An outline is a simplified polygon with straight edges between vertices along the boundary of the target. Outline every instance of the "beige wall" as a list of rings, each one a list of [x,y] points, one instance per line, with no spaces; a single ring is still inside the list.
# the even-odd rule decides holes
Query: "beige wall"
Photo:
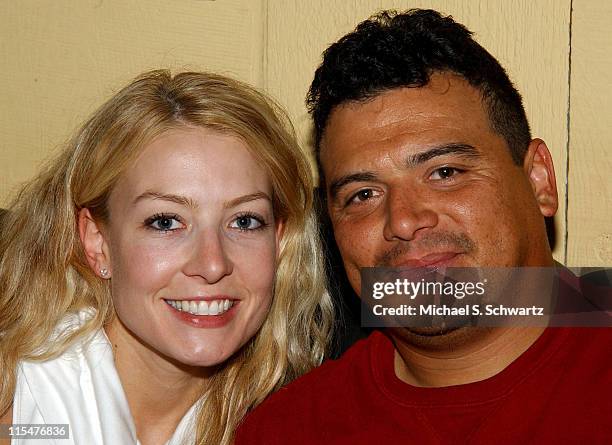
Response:
[[[233,75],[258,85],[262,84],[265,15],[263,2],[254,0],[227,0],[209,1],[187,0],[21,0],[0,2],[0,59],[4,63],[0,75],[0,206],[6,205],[9,196],[21,182],[34,175],[41,161],[66,140],[84,118],[114,92],[142,71],[163,67],[177,69],[210,69]]]
[[[554,155],[561,204],[556,221],[557,244],[553,255],[564,264],[588,266],[612,264],[612,182],[606,174],[612,169],[612,161],[604,152],[612,143],[612,126],[608,125],[612,111],[609,73],[612,66],[612,35],[606,31],[612,12],[607,0],[467,0],[410,1],[362,0],[174,0],[73,0],[0,2],[0,56],[5,63],[0,75],[0,205],[5,205],[19,184],[33,175],[43,159],[56,150],[88,113],[138,72],[157,67],[209,69],[231,74],[267,90],[288,109],[304,142],[307,138],[309,120],[302,102],[312,74],[325,47],[379,8],[432,7],[452,15],[475,32],[478,40],[500,60],[523,94],[534,135],[545,139]]]
[[[612,82],[612,34],[609,29],[612,18],[612,3],[606,0],[573,0],[572,29],[572,44],[569,131],[570,139],[568,153],[569,166],[568,187],[568,225],[567,264],[572,265],[601,265],[612,266]]]

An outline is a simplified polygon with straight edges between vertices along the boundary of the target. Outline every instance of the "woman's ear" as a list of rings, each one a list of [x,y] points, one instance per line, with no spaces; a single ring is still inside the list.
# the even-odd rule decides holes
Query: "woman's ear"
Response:
[[[280,256],[280,244],[282,239],[284,235],[285,227],[285,220],[278,220],[275,225],[276,225],[275,231],[276,253],[276,258],[277,262]]]
[[[525,158],[523,167],[531,183],[534,194],[542,215],[546,217],[552,217],[556,213],[558,205],[558,199],[555,174],[553,165],[552,156],[544,142],[540,139],[533,139],[530,144]]]
[[[84,208],[79,211],[78,218],[78,227],[80,239],[84,249],[85,255],[89,265],[96,275],[104,279],[111,278],[111,266],[108,246],[103,234],[98,223],[93,218],[88,208]]]

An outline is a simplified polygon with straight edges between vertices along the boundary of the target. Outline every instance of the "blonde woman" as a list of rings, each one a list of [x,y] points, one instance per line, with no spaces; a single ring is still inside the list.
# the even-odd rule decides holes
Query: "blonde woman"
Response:
[[[269,100],[243,83],[213,74],[153,71],[139,77],[103,105],[78,132],[63,153],[17,195],[3,223],[0,269],[0,424],[69,424],[70,439],[58,443],[91,444],[229,444],[242,416],[282,384],[320,363],[331,323],[332,306],[325,290],[316,224],[312,212],[313,178],[307,161],[297,145],[286,118]],[[20,439],[15,429],[14,443],[28,443],[28,439]]]

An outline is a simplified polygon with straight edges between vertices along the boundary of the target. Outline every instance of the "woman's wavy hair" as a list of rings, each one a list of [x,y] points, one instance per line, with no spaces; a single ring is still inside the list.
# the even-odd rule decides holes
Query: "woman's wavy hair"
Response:
[[[322,362],[332,324],[333,307],[326,290],[318,227],[312,210],[314,182],[311,166],[296,141],[293,129],[283,111],[268,98],[244,83],[216,74],[185,72],[173,76],[166,69],[144,73],[119,92],[94,113],[60,155],[46,166],[45,170],[22,189],[9,208],[0,242],[0,372],[0,415],[10,409],[16,384],[16,367],[20,360],[42,361],[57,357],[78,340],[93,334],[112,320],[114,313],[108,282],[97,277],[87,264],[77,229],[77,215],[80,209],[88,208],[96,220],[103,223],[108,219],[108,198],[119,177],[134,161],[145,145],[166,131],[186,125],[204,128],[241,138],[271,178],[274,193],[273,204],[275,219],[285,221],[270,312],[258,333],[226,362],[219,366],[203,394],[198,415],[196,435],[198,444],[229,444],[242,417],[273,391]],[[54,337],[54,330],[66,315],[91,307],[96,309],[95,316],[77,330]]]

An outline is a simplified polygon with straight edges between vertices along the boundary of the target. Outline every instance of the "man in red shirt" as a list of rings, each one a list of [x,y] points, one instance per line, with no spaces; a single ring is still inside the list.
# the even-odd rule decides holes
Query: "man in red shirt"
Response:
[[[551,153],[542,139],[532,139],[521,97],[498,62],[474,40],[464,26],[432,10],[412,10],[402,14],[383,12],[371,18],[327,49],[310,88],[308,101],[315,125],[315,140],[329,217],[349,281],[357,293],[361,287],[360,268],[376,266],[395,267],[554,267],[543,218],[555,215],[558,199]],[[403,327],[377,331],[348,350],[339,360],[331,361],[275,393],[248,417],[236,435],[236,444],[369,444],[612,443],[612,337],[608,328],[466,327],[440,329]]]

